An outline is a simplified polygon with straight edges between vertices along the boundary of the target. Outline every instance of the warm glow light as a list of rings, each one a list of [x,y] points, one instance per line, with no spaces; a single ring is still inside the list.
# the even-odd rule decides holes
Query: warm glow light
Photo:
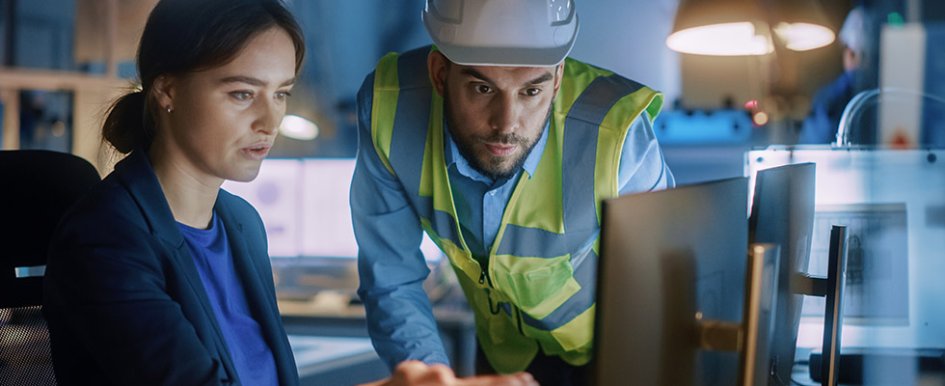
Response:
[[[302,117],[294,115],[285,115],[279,127],[279,132],[287,137],[300,140],[311,140],[317,137],[319,130],[316,124]]]
[[[778,23],[774,30],[777,35],[784,41],[787,48],[796,51],[804,51],[826,46],[833,42],[835,38],[833,31],[826,27],[820,25],[805,23]]]
[[[679,52],[692,54],[726,56],[763,55],[773,52],[773,47],[770,37],[757,31],[754,24],[750,22],[735,22],[689,28],[671,34],[667,39],[666,44],[672,49]]]
[[[757,126],[763,126],[768,123],[769,119],[768,114],[762,111],[760,111],[755,113],[752,117],[753,119],[753,123]]]

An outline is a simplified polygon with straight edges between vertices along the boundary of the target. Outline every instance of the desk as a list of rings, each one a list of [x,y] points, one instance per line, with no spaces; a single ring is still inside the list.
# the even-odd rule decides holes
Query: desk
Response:
[[[919,354],[909,352],[909,350],[885,350],[886,354],[899,352],[900,356],[892,355],[876,356],[884,350],[873,349],[865,351],[854,348],[843,348],[849,352],[857,352],[866,353],[866,359],[854,357],[841,358],[840,367],[840,380],[850,379],[851,374],[844,374],[844,371],[863,371],[863,375],[855,376],[856,380],[861,382],[856,385],[874,386],[901,385],[932,386],[945,386],[945,373],[941,372],[940,363],[928,363],[942,357],[933,350],[923,350],[923,359],[907,356]],[[792,370],[791,380],[793,385],[809,386],[821,384],[811,379],[809,367],[810,348],[798,348],[797,361]],[[844,369],[844,363],[849,366]],[[841,382],[840,386],[848,384]]]
[[[368,338],[354,338],[289,335],[288,337],[298,369],[302,385],[351,385],[381,379],[388,375],[387,368],[376,354]]]
[[[332,309],[312,305],[309,301],[278,300],[279,307],[287,334],[292,335],[330,337],[349,337],[364,338],[368,337],[364,308],[359,305],[349,305]],[[467,310],[462,309],[435,307],[434,313],[446,352],[457,375],[467,376],[475,374],[476,337],[473,313]]]

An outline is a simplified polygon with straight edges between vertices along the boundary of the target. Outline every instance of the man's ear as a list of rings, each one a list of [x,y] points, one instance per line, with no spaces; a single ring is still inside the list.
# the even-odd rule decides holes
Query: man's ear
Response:
[[[563,77],[563,72],[565,64],[564,60],[558,65],[556,67],[555,74],[554,91],[556,95],[557,93],[559,88]]]
[[[432,51],[428,56],[428,71],[432,84],[439,95],[444,95],[447,72],[450,64],[449,60],[440,51]]]
[[[165,75],[160,75],[152,82],[151,92],[158,109],[165,110],[169,109],[173,110],[175,107],[174,103],[175,91],[175,83],[172,77]]]

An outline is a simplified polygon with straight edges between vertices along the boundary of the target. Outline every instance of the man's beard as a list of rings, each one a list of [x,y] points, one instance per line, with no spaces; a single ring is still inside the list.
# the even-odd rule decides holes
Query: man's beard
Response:
[[[552,111],[554,101],[550,104],[545,119],[542,124],[542,128],[534,138],[528,138],[514,133],[506,134],[496,133],[488,137],[467,139],[456,132],[460,126],[455,120],[450,108],[448,91],[444,89],[444,107],[449,131],[461,154],[471,165],[475,170],[494,181],[503,180],[514,176],[524,164],[527,158],[537,143],[549,121]],[[505,170],[501,169],[504,159],[489,155],[486,160],[481,160],[475,151],[475,141],[480,141],[505,144],[506,145],[514,144],[525,150],[519,154],[517,159],[512,162],[510,167]]]

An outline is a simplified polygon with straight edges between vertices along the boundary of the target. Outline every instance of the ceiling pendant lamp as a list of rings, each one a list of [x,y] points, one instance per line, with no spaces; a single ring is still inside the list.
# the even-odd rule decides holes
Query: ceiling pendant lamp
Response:
[[[773,26],[774,33],[784,44],[786,48],[795,51],[804,51],[827,46],[835,40],[835,33],[828,26],[827,19],[817,0],[780,0],[773,3],[771,15],[777,18],[777,22]]]
[[[673,31],[667,39],[666,44],[672,49],[678,52],[693,54],[727,56],[764,55],[773,52],[773,47],[769,27],[765,21],[764,12],[755,0],[681,0],[674,23]]]
[[[702,55],[729,56],[765,55],[774,52],[772,33],[787,48],[796,51],[803,51],[825,46],[833,42],[835,35],[827,25],[826,19],[816,0],[681,0],[674,23],[673,31],[666,41],[666,45],[677,52]]]

